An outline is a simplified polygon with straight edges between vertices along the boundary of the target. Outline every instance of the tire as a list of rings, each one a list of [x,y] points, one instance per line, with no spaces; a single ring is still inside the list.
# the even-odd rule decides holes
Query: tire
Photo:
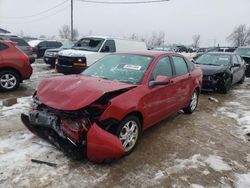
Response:
[[[229,79],[228,79],[222,87],[221,90],[222,93],[227,94],[230,90],[232,86],[232,78],[231,78]]]
[[[18,74],[14,71],[10,70],[2,70],[4,71],[0,71],[0,90],[5,91],[11,91],[16,90],[19,86],[20,82],[20,78]]]
[[[139,139],[141,135],[141,124],[139,120],[136,116],[132,116],[132,115],[127,117],[123,120],[122,120],[117,129],[115,134],[116,134],[121,141],[125,150],[124,156],[129,155],[136,147],[138,143]]]
[[[243,84],[245,80],[245,76],[246,77],[244,72],[243,76],[239,82],[237,83],[242,84]]]
[[[197,89],[195,89],[190,100],[190,101],[189,105],[185,108],[183,108],[184,113],[188,114],[192,114],[194,112],[198,105],[199,93]]]

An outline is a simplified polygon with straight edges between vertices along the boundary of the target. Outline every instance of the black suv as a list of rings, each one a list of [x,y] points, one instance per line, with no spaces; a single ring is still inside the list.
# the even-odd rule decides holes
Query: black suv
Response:
[[[22,38],[16,35],[12,34],[0,34],[0,40],[8,40],[16,43],[16,47],[27,55],[29,56],[29,62],[32,63],[35,61],[35,54],[32,47]]]
[[[60,48],[63,44],[61,42],[53,40],[33,40],[28,42],[33,48],[34,46],[35,51],[37,55],[37,58],[39,58],[43,57],[46,50],[49,49]]]

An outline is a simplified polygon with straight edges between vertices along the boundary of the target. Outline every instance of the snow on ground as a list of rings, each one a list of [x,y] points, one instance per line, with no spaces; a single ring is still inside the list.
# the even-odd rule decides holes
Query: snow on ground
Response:
[[[232,102],[228,102],[223,104],[222,107],[218,108],[218,113],[220,113],[236,120],[237,122],[240,126],[240,133],[241,135],[245,135],[250,133],[250,102],[246,103],[246,101],[248,101],[250,94],[250,90],[243,90],[237,89],[239,90],[232,90],[231,92],[239,98],[237,102],[236,101]]]
[[[18,98],[17,100],[17,104],[13,105],[9,107],[6,107],[2,105],[2,101],[0,101],[0,118],[4,118],[14,116],[20,115],[22,112],[26,111],[30,108],[31,98],[32,97],[21,97],[23,98]]]
[[[250,186],[250,172],[246,173],[248,174],[237,174],[235,175],[236,179],[235,186],[238,188],[249,188]]]

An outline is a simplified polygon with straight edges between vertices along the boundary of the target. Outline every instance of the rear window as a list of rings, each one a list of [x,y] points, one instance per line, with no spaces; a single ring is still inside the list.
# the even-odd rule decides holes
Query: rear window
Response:
[[[0,51],[7,49],[9,47],[7,45],[0,43]]]
[[[29,46],[29,44],[23,39],[15,37],[16,38],[10,38],[10,40],[18,44],[16,45],[18,46]]]

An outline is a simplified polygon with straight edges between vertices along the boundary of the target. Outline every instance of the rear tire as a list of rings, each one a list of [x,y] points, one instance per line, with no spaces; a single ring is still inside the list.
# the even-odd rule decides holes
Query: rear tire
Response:
[[[188,114],[192,114],[194,112],[198,105],[199,93],[197,89],[196,88],[192,95],[189,105],[185,108],[183,108],[184,113]]]
[[[0,71],[0,90],[5,91],[11,91],[15,90],[19,87],[20,81],[20,77],[15,71],[11,70],[2,70],[4,71]]]
[[[123,120],[122,120],[116,131],[116,134],[120,140],[123,146],[125,151],[124,155],[129,155],[136,147],[138,143],[139,139],[141,135],[141,124],[139,119],[135,116],[132,115],[127,117]]]

